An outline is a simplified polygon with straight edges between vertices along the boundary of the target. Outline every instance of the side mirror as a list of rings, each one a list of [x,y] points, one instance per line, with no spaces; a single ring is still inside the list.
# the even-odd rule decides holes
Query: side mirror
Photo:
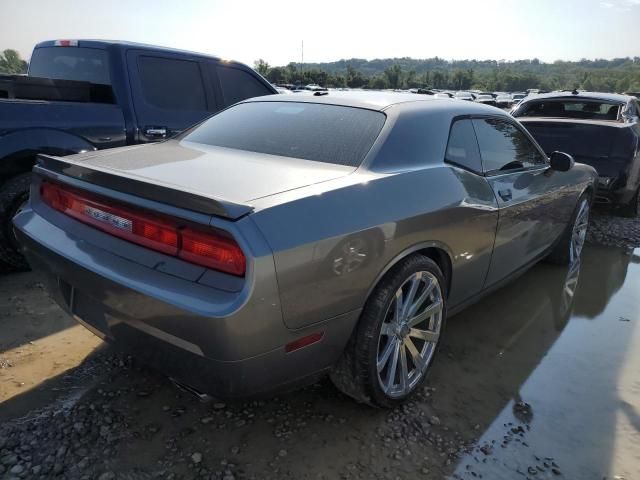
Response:
[[[575,162],[574,158],[570,155],[566,153],[558,151],[553,151],[549,159],[550,161],[550,168],[555,171],[565,172],[570,170],[574,166]]]

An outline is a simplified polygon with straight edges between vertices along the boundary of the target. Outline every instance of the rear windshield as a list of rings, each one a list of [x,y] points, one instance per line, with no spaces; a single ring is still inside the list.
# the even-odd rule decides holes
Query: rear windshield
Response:
[[[538,101],[530,101],[520,107],[515,116],[553,117],[560,118],[588,119],[603,120],[617,120],[620,107],[620,105],[615,103],[592,101],[558,100],[542,100]]]
[[[530,121],[523,124],[548,155],[557,150],[571,154],[579,161],[580,158],[591,159],[599,159],[608,157],[614,140],[618,130],[614,127],[583,124],[563,123],[539,123]]]
[[[261,153],[357,167],[361,163],[377,137],[385,121],[385,115],[380,112],[350,107],[320,104],[289,102],[249,102],[234,106],[212,117],[185,136],[184,140],[216,146]]]
[[[107,56],[104,50],[80,47],[41,47],[34,50],[29,67],[29,76],[67,80],[84,81],[99,84],[111,84]]]

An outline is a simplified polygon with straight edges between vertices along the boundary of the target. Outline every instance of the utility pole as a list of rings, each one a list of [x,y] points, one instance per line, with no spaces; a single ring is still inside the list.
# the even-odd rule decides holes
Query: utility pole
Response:
[[[301,44],[301,62],[300,67],[301,77],[301,81],[304,82],[304,74],[303,70],[304,60],[304,42],[302,39]]]

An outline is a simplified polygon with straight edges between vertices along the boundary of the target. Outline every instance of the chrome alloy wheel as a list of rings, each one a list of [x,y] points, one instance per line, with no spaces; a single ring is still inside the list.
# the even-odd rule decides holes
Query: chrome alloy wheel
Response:
[[[585,242],[589,220],[589,212],[590,208],[587,199],[583,199],[580,205],[574,224],[571,237],[570,248],[570,262],[573,263],[579,258]]]
[[[421,271],[412,275],[400,286],[388,308],[382,324],[378,340],[377,367],[379,385],[385,394],[392,398],[403,397],[413,390],[425,373],[433,357],[440,335],[443,318],[443,300],[441,287],[436,276],[426,271]]]

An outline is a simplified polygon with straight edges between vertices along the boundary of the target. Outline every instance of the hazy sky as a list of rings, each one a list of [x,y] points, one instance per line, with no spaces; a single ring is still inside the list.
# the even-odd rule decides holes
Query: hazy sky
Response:
[[[301,60],[301,40],[304,40],[304,61],[330,61],[345,58],[427,57],[438,56],[448,59],[517,59],[537,57],[546,62],[560,59],[605,58],[640,55],[640,0],[570,0],[400,1],[388,2],[336,0],[302,1],[124,0],[0,0],[0,49],[15,48],[27,59],[35,43],[46,39],[73,38],[122,39],[204,52],[251,64],[260,57],[275,66]]]

